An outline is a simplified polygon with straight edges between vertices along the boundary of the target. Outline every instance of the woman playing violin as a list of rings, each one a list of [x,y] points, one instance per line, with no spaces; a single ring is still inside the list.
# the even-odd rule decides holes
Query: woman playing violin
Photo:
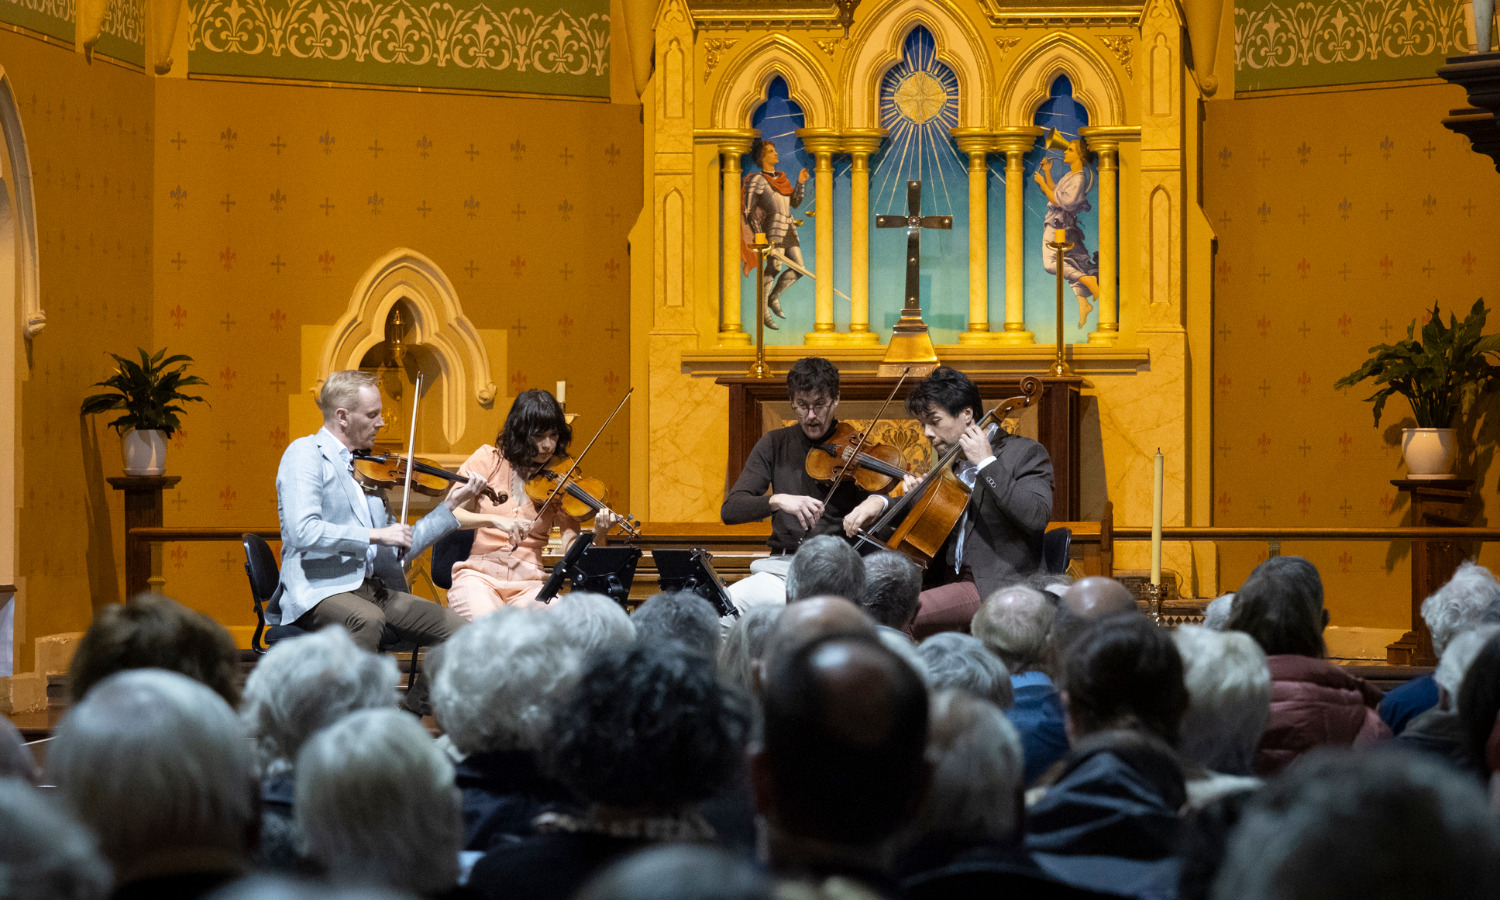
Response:
[[[528,389],[516,398],[495,443],[478,448],[463,465],[463,470],[482,475],[488,483],[509,496],[500,504],[485,496],[454,512],[462,527],[477,532],[470,557],[454,565],[448,599],[450,608],[471,621],[504,605],[533,606],[548,576],[541,557],[552,526],[560,528],[564,551],[580,533],[580,521],[565,513],[559,500],[552,500],[539,515],[538,504],[527,495],[526,482],[565,454],[573,436],[560,405],[550,392]],[[609,509],[603,509],[595,516],[593,528],[600,538],[617,519]]]

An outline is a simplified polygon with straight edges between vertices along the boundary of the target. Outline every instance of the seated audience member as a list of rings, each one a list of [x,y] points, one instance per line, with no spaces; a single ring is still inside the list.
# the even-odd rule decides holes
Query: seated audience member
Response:
[[[709,660],[716,660],[719,644],[720,622],[711,604],[693,592],[679,591],[653,595],[640,605],[630,617],[640,642],[653,644],[668,640],[676,641]]]
[[[879,626],[910,636],[912,624],[919,606],[919,597],[922,587],[922,573],[919,567],[903,554],[893,551],[878,551],[864,558],[865,576],[865,593],[861,606]]]
[[[1314,566],[1302,557],[1271,557],[1255,569],[1237,592],[1226,629],[1248,633],[1267,654],[1272,681],[1271,716],[1255,758],[1254,773],[1266,778],[1284,769],[1294,758],[1316,746],[1366,744],[1390,738],[1390,733],[1375,711],[1382,693],[1355,675],[1327,661],[1322,633],[1328,621],[1320,578]]]
[[[754,665],[763,655],[765,647],[778,616],[785,608],[778,606],[752,606],[737,619],[722,642],[718,658],[718,666],[721,678],[744,692],[746,696],[753,696],[756,691]]]
[[[878,639],[878,627],[856,604],[841,597],[824,596],[805,599],[781,610],[766,640],[762,655],[754,661],[757,672],[757,695],[765,678],[769,664],[774,657],[819,638],[837,635],[858,635]]]
[[[1457,700],[1457,712],[1466,743],[1467,758],[1472,761],[1475,770],[1482,775],[1484,783],[1490,786],[1492,796],[1496,791],[1494,773],[1500,770],[1500,634],[1489,638],[1479,650],[1462,681]]]
[[[111,880],[109,867],[100,856],[94,836],[68,814],[56,798],[42,794],[29,783],[14,777],[0,777],[0,872],[0,896],[10,900],[102,900],[109,895]]]
[[[819,535],[806,540],[794,555],[786,576],[787,599],[789,603],[817,596],[830,596],[841,597],[857,605],[863,602],[866,584],[864,561],[844,539],[830,535]]]
[[[717,837],[697,806],[725,786],[741,766],[749,717],[744,698],[720,684],[714,671],[702,664],[701,658],[675,644],[656,646],[639,643],[601,651],[587,664],[572,691],[558,706],[551,737],[552,770],[588,805],[581,814],[549,813],[537,817],[535,836],[494,846],[474,867],[467,886],[484,896],[512,900],[571,897],[589,878],[626,854],[660,843],[712,843]]]
[[[1486,643],[1500,633],[1500,625],[1480,625],[1462,632],[1449,642],[1434,673],[1439,693],[1439,704],[1412,719],[1396,740],[1396,746],[1438,756],[1485,781],[1488,777],[1483,760],[1473,756],[1465,730],[1457,709],[1458,696],[1467,673]]]
[[[771,900],[775,897],[774,881],[747,857],[716,848],[688,845],[669,845],[641,851],[609,866],[589,882],[576,896],[576,900]]]
[[[322,882],[275,875],[254,875],[212,895],[211,900],[409,900],[410,895],[394,892],[386,888],[366,886],[354,887],[336,887]],[[456,892],[455,896],[461,897],[463,892]]]
[[[987,648],[1004,662],[1011,674],[1014,704],[1006,713],[1019,732],[1025,757],[1025,785],[1031,785],[1067,753],[1068,744],[1060,695],[1046,669],[1049,652],[1049,635],[1057,609],[1054,601],[1031,586],[1013,586],[994,593],[974,616],[971,631]]]
[[[0,717],[0,779],[11,778],[19,779],[34,786],[39,780],[39,772],[35,760],[17,727],[7,718]]]
[[[917,648],[917,653],[924,664],[927,682],[931,690],[953,689],[964,691],[992,703],[1002,711],[1013,705],[1013,693],[1008,669],[1000,659],[988,651],[980,640],[970,635],[957,632],[940,632],[924,640]]]
[[[102,854],[114,869],[116,898],[201,897],[243,875],[256,831],[256,789],[251,742],[235,712],[213,690],[179,673],[150,669],[124,671],[98,682],[63,718],[48,753],[46,775],[81,822],[95,832]]]
[[[443,896],[457,887],[462,834],[460,803],[452,765],[417,719],[395,710],[359,710],[309,738],[296,761],[295,817],[305,839],[308,857],[324,869],[329,880],[336,885],[381,886],[425,897]]]
[[[455,764],[456,783],[463,797],[464,849],[483,852],[500,837],[532,834],[535,816],[556,809],[575,809],[568,791],[542,770],[542,751],[547,745],[554,706],[576,681],[582,657],[555,616],[544,610],[503,607],[481,617],[448,640],[439,655],[433,680],[432,697],[436,719],[462,759]]]
[[[228,630],[205,615],[160,595],[141,594],[122,604],[109,604],[99,610],[77,647],[69,669],[69,687],[72,703],[77,703],[98,682],[120,670],[154,668],[178,672],[211,688],[232,707],[239,705],[238,651]]]
[[[1394,753],[1352,754],[1347,751],[1322,750],[1300,761],[1253,799],[1242,822],[1230,837],[1227,857],[1212,888],[1214,900],[1404,900],[1417,897],[1471,900],[1500,896],[1500,835],[1483,788],[1439,762],[1417,755]]]
[[[1500,608],[1500,584],[1488,569],[1470,562],[1461,564],[1451,579],[1422,602],[1421,614],[1430,631],[1434,655],[1441,660],[1450,641],[1464,631],[1478,625],[1491,607]],[[1399,736],[1414,717],[1437,705],[1439,696],[1433,673],[1415,678],[1387,693],[1380,703],[1379,714],[1393,734]]]
[[[918,674],[872,634],[838,634],[817,638],[771,654],[762,686],[763,738],[750,752],[750,770],[756,805],[763,820],[767,861],[777,876],[821,882],[836,877],[853,880],[867,890],[894,895],[897,888],[889,878],[895,837],[911,824],[928,791],[932,772],[925,756],[928,728],[928,693]]]
[[[262,821],[259,862],[270,869],[296,869],[300,856],[301,836],[296,832],[293,815],[294,761],[310,735],[363,708],[396,708],[398,673],[394,659],[359,648],[341,626],[332,626],[316,632],[277,642],[259,661],[246,682],[241,717],[254,742],[259,774]]]
[[[570,641],[586,657],[601,648],[634,641],[636,636],[635,626],[630,617],[618,603],[606,595],[589,592],[574,591],[554,598],[548,605],[549,613],[564,625],[564,631]]]
[[[1099,576],[1091,576],[1073,583],[1059,600],[1050,630],[1049,647],[1052,656],[1051,665],[1054,671],[1061,671],[1064,657],[1071,643],[1096,620],[1122,613],[1139,613],[1139,607],[1133,595],[1118,580]]]
[[[1214,599],[1205,607],[1203,627],[1213,631],[1224,631],[1232,610],[1235,593],[1229,592]]]
[[[1168,632],[1134,612],[1103,618],[1076,638],[1066,658],[1061,683],[1074,750],[1062,761],[1044,795],[1029,807],[1027,846],[1048,873],[1078,887],[1133,896],[1169,892],[1179,877],[1175,850],[1179,835],[1178,813],[1187,799],[1183,772],[1174,749],[1188,701],[1181,658]]]
[[[1055,603],[1064,595],[1074,582],[1073,577],[1060,573],[1034,572],[1024,578],[1021,584],[1045,595]]]
[[[1182,625],[1171,634],[1182,660],[1189,705],[1182,719],[1179,748],[1185,760],[1207,771],[1190,775],[1187,786],[1191,806],[1199,807],[1227,792],[1255,789],[1261,782],[1251,776],[1255,753],[1270,715],[1271,681],[1265,654],[1250,636],[1237,632],[1216,632],[1199,626]]]

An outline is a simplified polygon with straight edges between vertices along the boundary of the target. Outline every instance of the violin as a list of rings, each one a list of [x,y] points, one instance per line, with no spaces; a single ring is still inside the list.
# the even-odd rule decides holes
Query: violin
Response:
[[[406,482],[410,468],[411,488],[418,493],[430,496],[441,496],[455,483],[469,483],[469,477],[452,473],[420,458],[412,460],[400,454],[374,455],[364,452],[354,453],[354,470],[356,478],[368,492],[379,492],[402,485]],[[497,504],[505,503],[509,495],[488,485],[480,494]]]
[[[526,495],[537,505],[539,518],[543,507],[555,496],[565,514],[585,523],[608,505],[601,498],[607,491],[605,485],[596,478],[584,477],[571,457],[564,455],[555,458],[542,468],[526,482]],[[627,513],[617,519],[621,529],[633,539],[639,536],[639,522]]]
[[[805,461],[805,470],[810,477],[819,482],[852,481],[861,488],[872,493],[885,493],[902,480],[907,473],[902,453],[894,446],[864,441],[863,435],[846,422],[840,422],[831,434],[808,451]]]

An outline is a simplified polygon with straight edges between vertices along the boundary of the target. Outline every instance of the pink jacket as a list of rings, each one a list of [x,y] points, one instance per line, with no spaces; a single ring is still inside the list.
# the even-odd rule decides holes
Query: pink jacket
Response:
[[[1322,745],[1345,746],[1371,743],[1391,738],[1391,734],[1375,709],[1384,694],[1360,678],[1325,660],[1296,655],[1271,655],[1268,660],[1272,681],[1271,714],[1254,761],[1255,774],[1264,777],[1274,775],[1304,752]]]

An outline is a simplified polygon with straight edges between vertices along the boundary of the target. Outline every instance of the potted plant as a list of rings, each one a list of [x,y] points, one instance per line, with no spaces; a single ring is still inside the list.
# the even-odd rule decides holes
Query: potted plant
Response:
[[[1500,335],[1482,335],[1488,313],[1482,299],[1476,301],[1467,318],[1460,323],[1452,313],[1445,325],[1436,302],[1417,340],[1415,321],[1409,325],[1406,339],[1395,344],[1383,344],[1370,348],[1370,358],[1358,369],[1338,381],[1334,387],[1349,387],[1369,378],[1379,389],[1366,400],[1372,401],[1375,424],[1379,424],[1384,405],[1393,393],[1407,398],[1418,427],[1404,429],[1402,445],[1411,478],[1443,478],[1449,475],[1456,453],[1456,419],[1478,394],[1496,385],[1500,370],[1486,355],[1500,352]]]
[[[187,365],[193,359],[185,355],[166,356],[165,348],[151,355],[139,348],[140,363],[111,353],[118,365],[117,373],[93,386],[109,388],[112,392],[93,395],[83,399],[81,413],[87,415],[123,409],[125,413],[107,424],[121,433],[125,474],[135,476],[160,475],[164,472],[166,441],[181,425],[178,415],[184,412],[181,403],[202,401],[201,397],[182,393],[182,387],[207,384],[198,376],[186,374]]]

